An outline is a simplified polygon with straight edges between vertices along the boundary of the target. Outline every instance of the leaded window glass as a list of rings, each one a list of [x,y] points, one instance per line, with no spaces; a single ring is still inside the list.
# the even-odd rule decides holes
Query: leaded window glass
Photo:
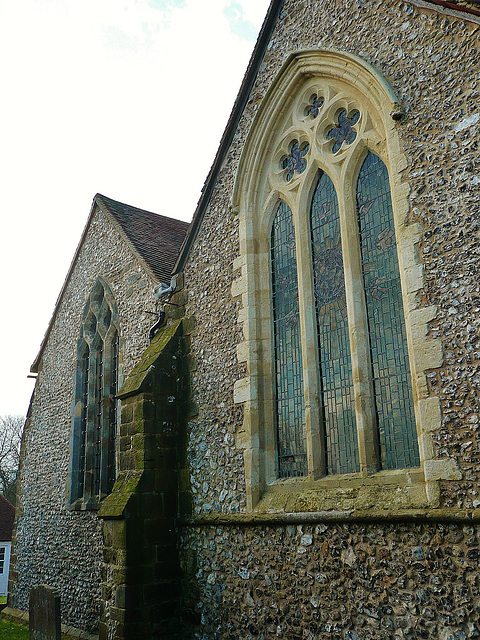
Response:
[[[81,421],[79,443],[79,460],[78,465],[79,469],[84,469],[85,465],[85,452],[87,428],[87,414],[88,404],[89,382],[90,354],[88,343],[83,343],[84,352],[81,356],[80,378],[81,396]]]
[[[347,315],[343,259],[340,232],[340,223],[337,196],[332,182],[326,173],[322,173],[319,178],[313,195],[310,212],[315,301],[317,322],[323,422],[326,454],[326,472],[332,474],[353,472],[359,470],[358,450],[354,404],[352,372]]]
[[[118,332],[115,330],[112,341],[111,366],[111,374],[110,397],[112,400],[110,410],[110,418],[109,422],[110,428],[109,438],[111,445],[108,449],[108,466],[107,475],[109,487],[114,485],[116,472],[115,457],[115,444],[116,436],[117,414],[117,402],[115,400],[118,390],[118,377],[119,355],[119,339]]]
[[[235,383],[233,401],[244,408],[242,442],[245,447],[245,484],[247,509],[298,511],[305,508],[346,509],[390,508],[401,494],[402,506],[420,508],[439,497],[431,468],[439,478],[454,477],[448,464],[437,464],[431,436],[441,427],[441,404],[437,397],[422,394],[432,370],[442,366],[442,341],[427,330],[438,312],[421,298],[424,276],[418,247],[424,234],[417,216],[409,215],[408,185],[399,127],[404,108],[390,85],[375,68],[353,55],[332,50],[307,50],[290,57],[264,99],[242,150],[232,196],[232,209],[239,214],[239,255],[234,264],[236,274],[231,295],[238,296],[243,337],[237,352],[239,362],[245,363],[245,376]],[[287,467],[286,460],[297,461],[302,456],[303,466]],[[281,322],[293,319],[291,335]],[[289,476],[303,475],[297,482],[285,481]],[[285,246],[291,236],[291,254]],[[285,273],[289,288],[281,282]]]
[[[332,147],[332,153],[337,153],[345,142],[347,145],[352,143],[357,138],[357,133],[354,127],[357,123],[360,117],[360,113],[358,110],[354,110],[348,118],[346,109],[342,109],[338,114],[337,119],[337,126],[330,129],[327,133],[327,139],[333,139],[334,143]]]
[[[381,462],[381,467],[387,469],[419,466],[420,461],[414,414],[400,278],[393,222],[393,215],[387,167],[377,156],[369,152],[361,168],[357,185],[357,208],[367,317],[372,365],[372,372]]]
[[[119,340],[116,319],[118,315],[115,302],[109,289],[104,281],[97,281],[85,307],[77,350],[78,361],[75,388],[75,401],[72,431],[71,460],[71,503],[76,508],[96,508],[98,501],[110,492],[115,481],[115,448],[117,417],[117,405],[116,394],[118,390]]]
[[[295,239],[295,235],[291,209],[283,201],[278,206],[273,222],[271,234],[271,256],[275,366],[277,446],[278,456],[278,477],[292,477],[305,475],[307,471],[306,456],[304,397],[303,386],[302,357],[300,337],[298,290]]]
[[[350,248],[354,255],[359,251],[365,300],[365,322],[368,329],[367,348],[370,355],[373,414],[375,423],[371,425],[373,446],[379,449],[379,468],[388,469],[415,467],[420,463],[413,407],[402,298],[388,172],[382,161],[372,153],[368,153],[360,171],[357,184],[357,200],[358,246]],[[331,179],[326,173],[320,171],[313,193],[310,208],[311,260],[317,331],[319,374],[319,429],[323,446],[324,474],[358,473],[360,465],[348,318],[338,197]],[[271,245],[278,474],[281,478],[307,475],[305,415],[295,234],[292,212],[284,202],[279,203],[272,226]]]
[[[94,459],[93,479],[94,495],[100,495],[101,481],[102,436],[103,426],[103,417],[104,413],[103,404],[104,378],[103,373],[103,344],[99,344],[96,355],[95,390],[95,396],[94,451],[93,455]]]

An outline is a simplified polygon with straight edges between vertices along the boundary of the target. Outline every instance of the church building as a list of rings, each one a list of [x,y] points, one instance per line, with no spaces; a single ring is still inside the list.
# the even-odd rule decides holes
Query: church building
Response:
[[[38,376],[24,432],[10,575],[9,612],[28,609],[29,588],[41,583],[61,591],[63,622],[102,640],[391,640],[416,639],[463,640],[480,637],[480,287],[480,2],[476,0],[272,0],[228,123],[190,225],[132,207],[98,194],[33,369]]]

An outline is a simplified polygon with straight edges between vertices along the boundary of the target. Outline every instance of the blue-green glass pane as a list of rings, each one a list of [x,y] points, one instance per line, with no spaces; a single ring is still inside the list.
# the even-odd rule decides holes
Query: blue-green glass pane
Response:
[[[281,202],[274,217],[271,236],[271,257],[276,390],[276,405],[278,472],[279,477],[296,477],[306,475],[307,471],[305,430],[303,378],[299,318],[298,287],[294,228],[291,210],[285,203]]]
[[[119,342],[119,337],[116,330],[112,339],[111,354],[111,364],[110,397],[111,401],[109,423],[108,455],[107,470],[107,486],[110,492],[114,484],[116,475],[115,452],[117,417],[117,406],[118,378]]]
[[[78,485],[80,490],[80,494],[83,495],[84,491],[85,458],[86,452],[87,422],[87,411],[88,405],[90,357],[90,352],[88,344],[85,342],[83,346],[83,353],[81,357],[81,399],[82,405],[81,422],[79,438],[79,455],[78,476],[79,480]]]
[[[369,153],[362,166],[357,185],[357,205],[366,303],[373,373],[373,382],[378,423],[378,433],[382,469],[388,469],[413,467],[419,465],[419,455],[414,414],[404,317],[388,172],[383,162],[374,153]]]
[[[319,350],[319,354],[327,468],[329,474],[349,473],[359,471],[358,446],[355,413],[350,349],[346,303],[344,274],[337,195],[332,182],[324,172],[319,178],[312,198],[311,213],[312,251]]]

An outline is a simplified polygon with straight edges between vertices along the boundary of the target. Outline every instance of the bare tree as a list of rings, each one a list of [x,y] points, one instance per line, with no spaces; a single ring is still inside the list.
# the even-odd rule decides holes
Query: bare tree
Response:
[[[16,415],[17,416],[9,415],[5,416],[0,416],[0,492],[11,502],[15,505],[16,484],[19,466],[21,440],[25,417]]]

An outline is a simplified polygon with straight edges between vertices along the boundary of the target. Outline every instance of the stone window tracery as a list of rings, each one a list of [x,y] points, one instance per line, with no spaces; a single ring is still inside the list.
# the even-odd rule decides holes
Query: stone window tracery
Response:
[[[256,117],[240,161],[233,202],[240,216],[240,255],[234,266],[241,271],[231,290],[242,299],[239,317],[245,340],[238,346],[238,361],[246,363],[247,375],[235,384],[235,401],[244,406],[244,421],[238,444],[243,446],[249,508],[260,503],[276,511],[284,488],[297,492],[306,486],[317,495],[320,510],[327,495],[339,509],[344,501],[342,477],[362,495],[381,482],[386,504],[401,494],[405,505],[438,504],[440,478],[458,477],[458,472],[449,461],[435,460],[431,433],[442,423],[438,398],[428,397],[426,371],[441,366],[443,355],[441,341],[428,337],[428,322],[435,316],[436,308],[419,306],[418,291],[423,287],[423,271],[416,248],[423,232],[420,226],[409,221],[408,187],[402,173],[406,165],[396,130],[401,109],[391,88],[375,69],[355,56],[339,52],[310,50],[291,55],[270,89]],[[290,227],[278,238],[279,220],[288,218]],[[293,496],[287,500],[292,510],[297,510]],[[288,362],[288,351],[299,354]]]
[[[73,509],[97,508],[101,499],[110,493],[116,478],[115,450],[117,423],[117,402],[116,395],[118,391],[119,347],[118,313],[115,301],[107,284],[99,279],[95,285],[85,305],[77,348],[77,369],[75,381],[70,464],[70,503]]]
[[[316,81],[305,89],[293,109],[287,132],[280,137],[276,153],[282,168],[287,170],[283,180],[277,171],[270,173],[270,184],[274,186],[281,203],[274,218],[272,233],[272,287],[274,318],[277,473],[280,478],[307,476],[307,447],[311,449],[311,462],[321,475],[332,475],[359,472],[361,466],[376,470],[416,467],[420,464],[411,389],[411,382],[388,172],[384,162],[368,148],[369,139],[379,135],[368,113],[352,96],[336,91],[334,87]],[[309,386],[314,389],[316,422],[308,429],[301,417],[306,412],[298,403],[306,404],[301,376],[292,372],[302,365],[302,353],[293,348],[288,357],[279,351],[279,345],[286,345],[276,314],[278,305],[277,230],[279,213],[287,208],[292,222],[293,253],[312,275],[301,280],[302,288],[313,287],[296,316],[315,315],[316,336],[304,330],[302,342],[304,366],[311,370]],[[298,299],[296,266],[290,266],[290,300]],[[364,398],[363,425],[358,429],[355,399],[361,392]],[[364,381],[362,390],[353,382],[353,363]],[[350,336],[356,332],[354,362],[351,357]],[[312,429],[317,431],[317,452],[310,443]],[[297,319],[298,341],[307,323]],[[310,181],[316,183],[312,194],[299,199],[299,193],[308,194]],[[311,243],[303,242],[302,231],[311,237]],[[330,175],[344,182],[336,188]],[[297,406],[296,411],[285,412],[285,406]],[[345,285],[345,270],[349,271],[347,291]],[[358,292],[354,311],[353,289]],[[317,342],[315,358],[310,345]],[[286,204],[287,200],[293,203],[293,214]],[[366,356],[360,362],[359,350]]]

